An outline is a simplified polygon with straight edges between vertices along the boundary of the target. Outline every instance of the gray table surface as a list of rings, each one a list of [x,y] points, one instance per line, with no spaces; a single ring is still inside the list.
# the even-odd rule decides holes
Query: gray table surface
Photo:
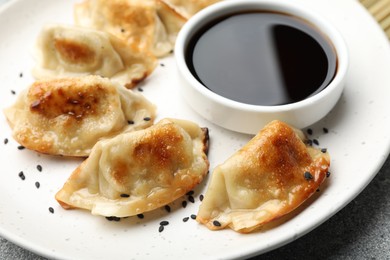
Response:
[[[323,224],[308,234],[293,242],[275,250],[252,259],[390,259],[390,156],[382,168],[373,180],[360,195],[339,212]],[[35,259],[42,260],[47,258],[42,257],[24,249],[1,237],[0,238],[0,259],[6,260],[11,259]],[[5,2],[9,0],[0,0],[0,5]]]

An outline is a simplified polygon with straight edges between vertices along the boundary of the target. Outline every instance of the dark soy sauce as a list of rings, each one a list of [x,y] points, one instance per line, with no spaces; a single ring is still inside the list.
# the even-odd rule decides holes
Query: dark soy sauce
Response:
[[[271,106],[291,103],[303,100],[324,89],[332,80],[336,72],[337,58],[333,46],[316,28],[304,21],[293,16],[280,13],[264,12],[244,12],[230,15],[211,22],[194,35],[190,42],[186,51],[186,61],[193,75],[206,87],[217,94],[236,101],[249,104]]]

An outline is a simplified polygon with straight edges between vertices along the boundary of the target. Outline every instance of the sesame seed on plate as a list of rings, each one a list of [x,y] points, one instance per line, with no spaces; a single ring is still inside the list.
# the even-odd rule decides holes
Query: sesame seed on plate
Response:
[[[25,180],[26,177],[25,176],[23,171],[22,171],[20,172],[19,172],[18,176],[19,176],[21,180]]]
[[[188,195],[188,200],[193,203],[195,202],[195,200],[193,196],[191,194],[189,197]]]
[[[158,230],[160,233],[164,230],[164,226],[162,225],[160,225]]]
[[[165,226],[169,225],[169,222],[167,221],[161,221],[160,224],[161,226]]]

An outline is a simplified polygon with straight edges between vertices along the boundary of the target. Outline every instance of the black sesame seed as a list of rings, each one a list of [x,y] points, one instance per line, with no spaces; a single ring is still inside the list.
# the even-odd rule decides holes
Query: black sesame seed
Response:
[[[330,178],[331,173],[328,171],[326,174],[327,179],[329,176]]]
[[[19,172],[18,176],[19,176],[21,180],[25,180],[25,176],[23,171]]]
[[[183,222],[187,222],[189,219],[189,217],[184,217],[183,220]]]
[[[143,219],[144,217],[144,215],[142,214],[137,214],[137,216],[139,219]]]
[[[39,182],[35,182],[35,185],[38,190],[40,187],[40,183]]]
[[[136,123],[132,120],[129,120],[127,121],[129,125]]]
[[[195,202],[195,201],[194,197],[190,195],[189,197],[188,195],[188,200],[193,203]]]
[[[121,194],[120,197],[125,198],[127,198],[131,196],[128,194]]]
[[[185,208],[186,208],[187,204],[187,201],[182,201],[182,207]]]
[[[320,192],[320,189],[317,189],[316,192]]]
[[[6,137],[4,140],[4,144],[8,144],[9,141]]]
[[[168,213],[171,212],[171,207],[169,205],[165,205],[164,207],[165,209]]]
[[[203,201],[204,197],[204,195],[202,193],[199,197],[199,200],[202,201]]]
[[[188,192],[187,191],[186,195],[190,196],[194,194],[194,191],[192,190]]]
[[[25,147],[21,145],[17,147],[18,150],[22,150],[26,148]]]
[[[20,72],[19,77],[23,77],[23,73],[21,73]]]
[[[213,222],[214,227],[215,226],[220,227],[221,225],[221,223],[219,221],[215,220]]]
[[[139,87],[138,90],[139,92],[143,92],[144,91],[143,88]]]
[[[167,221],[161,221],[160,224],[161,226],[165,226],[169,225],[169,222]]]
[[[307,139],[306,142],[307,145],[312,146],[313,145],[313,141],[311,139]]]
[[[161,225],[161,227],[160,225],[158,230],[160,233],[164,230],[164,226]]]
[[[192,214],[190,215],[191,219],[196,219],[197,216],[194,214]]]
[[[328,129],[324,127],[323,130],[324,133],[328,133],[330,131]]]
[[[53,214],[54,213],[54,209],[51,207],[49,207],[49,212]]]
[[[306,171],[304,174],[304,178],[307,180],[309,180],[313,179],[313,177],[310,172]]]
[[[114,221],[119,222],[120,220],[120,218],[115,216],[110,216],[105,218],[109,221]]]
[[[166,65],[164,63],[160,63],[160,66],[163,67]]]
[[[39,172],[42,172],[42,168],[43,169],[41,165],[37,165],[36,167]]]
[[[326,148],[322,148],[321,151],[322,153],[326,153],[327,151],[327,149]]]
[[[13,90],[11,90],[11,94],[15,95],[17,93]]]
[[[317,139],[313,139],[313,142],[315,145],[319,145],[319,141]]]
[[[152,119],[150,117],[146,117],[142,120],[146,121],[150,121]]]
[[[310,136],[311,135],[313,134],[313,130],[309,128],[308,127],[307,132]]]

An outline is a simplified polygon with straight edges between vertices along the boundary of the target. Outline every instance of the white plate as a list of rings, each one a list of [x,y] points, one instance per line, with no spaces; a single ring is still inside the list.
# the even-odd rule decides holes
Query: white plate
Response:
[[[320,192],[297,211],[281,220],[275,225],[253,234],[243,235],[227,230],[212,232],[191,219],[185,223],[182,219],[196,213],[200,202],[198,196],[205,191],[206,180],[195,191],[195,204],[189,202],[186,208],[181,207],[181,199],[171,205],[171,212],[160,209],[148,214],[142,220],[136,217],[123,219],[119,222],[109,222],[104,217],[93,216],[82,210],[65,211],[54,201],[54,195],[81,160],[56,158],[25,150],[17,150],[18,145],[11,137],[11,132],[4,117],[0,115],[0,163],[1,167],[0,182],[0,234],[19,245],[47,257],[67,259],[154,259],[164,257],[190,259],[241,258],[262,253],[287,243],[308,232],[329,218],[354,198],[374,177],[389,153],[390,116],[390,48],[386,38],[374,21],[358,3],[352,0],[299,0],[303,4],[309,6],[321,13],[337,26],[344,36],[350,49],[351,63],[346,89],[339,103],[329,116],[312,127],[314,134],[310,137],[319,139],[321,147],[327,147],[332,157],[331,176]],[[31,57],[31,50],[38,32],[46,22],[57,22],[72,23],[72,6],[75,1],[63,0],[17,0],[0,7],[0,103],[1,109],[13,103],[16,97],[11,91],[19,92],[33,82],[30,71],[34,63]],[[173,117],[190,119],[210,128],[211,140],[210,154],[211,170],[246,142],[251,137],[226,131],[202,119],[183,102],[179,95],[173,56],[160,61],[165,66],[159,66],[153,74],[142,86],[145,95],[158,106],[158,118]],[[160,233],[158,229],[160,220],[167,220],[171,223]],[[17,174],[22,170],[27,178],[23,182]],[[323,127],[329,128],[329,133],[323,134]],[[49,212],[48,207],[54,207],[54,215]],[[37,170],[36,165],[42,165],[42,172]],[[41,184],[38,190],[35,185],[37,181]],[[7,138],[8,144],[2,142]]]

